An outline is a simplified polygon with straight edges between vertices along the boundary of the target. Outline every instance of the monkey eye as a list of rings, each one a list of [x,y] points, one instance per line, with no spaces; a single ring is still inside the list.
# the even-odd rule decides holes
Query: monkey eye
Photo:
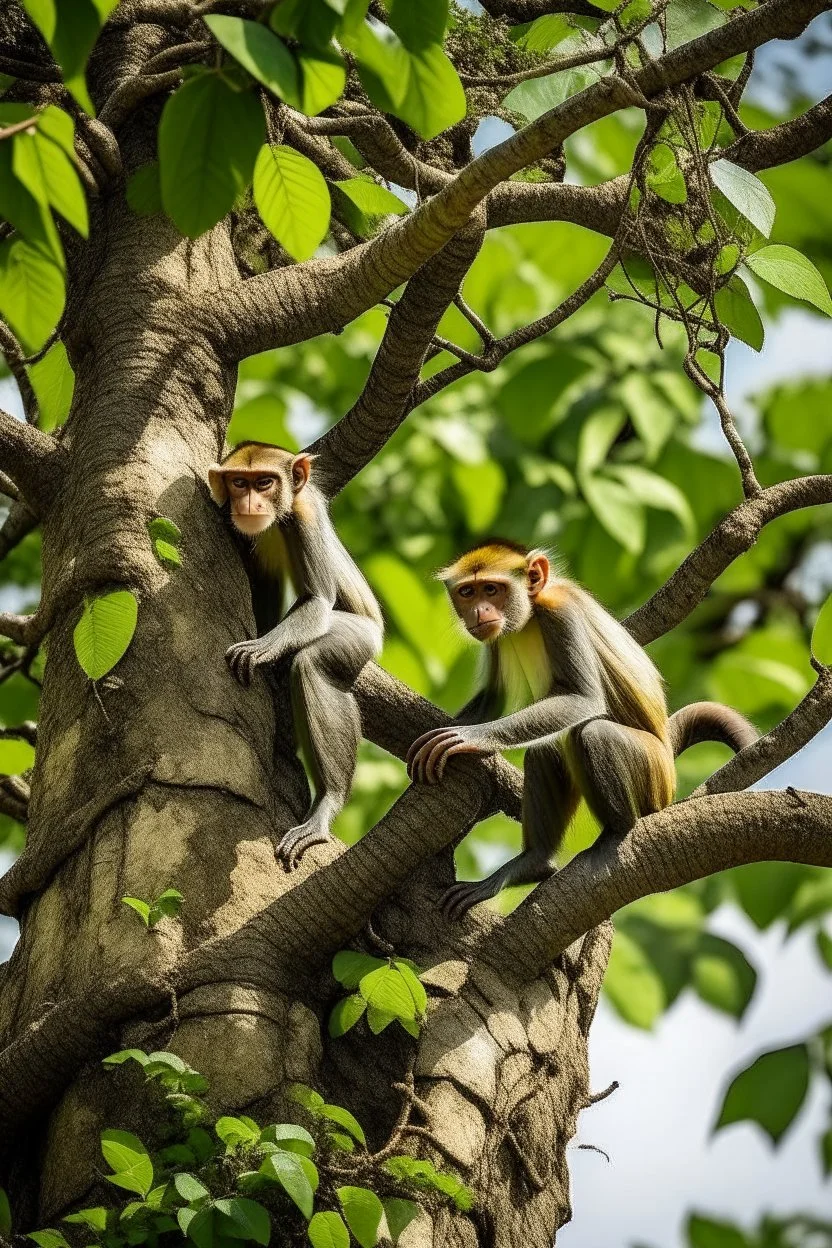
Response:
[[[486,595],[491,597],[495,596],[498,592],[498,586],[493,583],[489,583],[484,586]]]
[[[460,597],[467,599],[473,597],[474,593],[474,588],[471,586],[463,586],[457,591]]]
[[[247,478],[241,477],[232,478],[231,484],[236,488],[241,489],[246,489],[250,486]]]
[[[276,479],[271,476],[263,476],[265,477],[258,478],[256,482],[256,487],[258,491],[262,491],[272,487]]]

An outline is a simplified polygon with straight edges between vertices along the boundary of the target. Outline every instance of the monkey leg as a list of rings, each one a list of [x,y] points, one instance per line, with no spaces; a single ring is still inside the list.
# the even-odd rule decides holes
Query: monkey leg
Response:
[[[602,835],[625,836],[641,816],[657,812],[672,802],[675,790],[675,770],[670,746],[650,732],[632,728],[607,720],[598,719],[585,724],[570,733],[566,751],[571,773],[592,812],[602,825]]]
[[[328,840],[332,822],[347,800],[352,785],[361,733],[360,715],[351,688],[360,671],[381,649],[381,637],[378,625],[366,618],[335,611],[327,634],[300,650],[293,659],[291,671],[292,702],[298,737],[312,774],[315,786],[315,795],[306,821],[288,831],[277,845],[276,856],[293,870],[308,847]]]
[[[556,869],[556,854],[579,800],[579,794],[560,745],[549,742],[535,744],[527,749],[525,757],[523,805],[522,809],[523,851],[481,882],[457,882],[445,894],[440,905],[449,920],[458,920],[473,906],[494,896],[504,887],[511,885],[536,883],[550,876]]]

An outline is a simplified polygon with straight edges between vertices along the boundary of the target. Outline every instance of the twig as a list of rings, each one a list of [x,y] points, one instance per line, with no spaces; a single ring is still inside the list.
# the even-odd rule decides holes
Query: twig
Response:
[[[716,385],[698,364],[692,352],[688,352],[685,358],[684,365],[685,372],[698,388],[711,399],[718,413],[723,434],[736,460],[740,472],[745,499],[754,498],[762,494],[763,488],[757,479],[752,460],[738,431],[732,414],[727,402],[721,385]]]
[[[10,138],[17,134],[34,128],[37,124],[37,114],[33,116],[16,123],[11,124],[4,128],[0,129],[0,141]]]

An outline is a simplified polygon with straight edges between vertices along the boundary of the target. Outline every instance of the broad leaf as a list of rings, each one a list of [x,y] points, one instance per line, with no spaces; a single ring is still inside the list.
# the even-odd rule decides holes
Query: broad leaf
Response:
[[[139,166],[128,180],[126,188],[126,198],[131,209],[139,215],[156,215],[163,210],[160,179],[160,170],[158,160]]]
[[[317,1212],[310,1222],[307,1231],[308,1237],[314,1248],[349,1248],[350,1240],[349,1232],[340,1215],[333,1211]]]
[[[68,416],[74,391],[75,377],[63,342],[56,342],[41,360],[30,366],[29,377],[38,400],[39,414],[39,427],[49,433],[63,423]]]
[[[173,1184],[180,1197],[189,1204],[204,1200],[210,1195],[208,1190],[194,1175],[187,1172],[178,1172],[173,1177]]]
[[[581,486],[585,497],[593,513],[609,534],[630,553],[639,554],[643,550],[646,536],[646,520],[643,504],[626,488],[618,482],[599,475],[586,475],[581,478]]]
[[[364,1132],[360,1124],[353,1114],[342,1106],[331,1104],[324,1104],[319,1111],[320,1117],[333,1122],[342,1127],[360,1143],[366,1147],[366,1140]]]
[[[736,1076],[727,1090],[715,1127],[719,1129],[738,1121],[750,1120],[758,1123],[775,1144],[780,1140],[797,1115],[804,1101],[808,1090],[810,1069],[808,1049],[804,1043],[763,1054],[749,1067]]]
[[[277,1181],[308,1221],[312,1217],[314,1196],[318,1184],[318,1175],[316,1167],[309,1159],[293,1152],[279,1151],[267,1157],[260,1167],[260,1173]]]
[[[8,1239],[11,1237],[12,1227],[12,1222],[10,1205],[8,1196],[4,1188],[0,1188],[0,1236]]]
[[[72,152],[73,121],[69,116],[52,105],[38,116],[38,124],[33,133],[18,134],[14,140],[13,169],[20,180],[35,198],[55,209],[85,238],[88,233],[88,215],[85,194],[72,158],[67,153],[65,144],[67,127]]]
[[[337,1038],[347,1033],[359,1020],[364,1014],[366,1007],[366,1003],[359,993],[354,993],[336,1003],[330,1014],[328,1024],[328,1034],[333,1038]]]
[[[779,244],[764,247],[746,257],[745,264],[755,275],[787,294],[811,304],[826,314],[832,316],[832,300],[822,275],[810,260],[794,248]]]
[[[104,676],[116,665],[126,652],[132,640],[137,622],[138,604],[133,592],[126,590],[120,590],[85,601],[82,614],[73,634],[74,648],[79,664],[90,679],[97,680]]]
[[[332,971],[335,978],[345,988],[351,990],[357,988],[362,978],[371,972],[387,965],[387,960],[351,950],[342,950],[335,955],[332,962]]]
[[[235,1197],[228,1199],[219,1199],[214,1202],[214,1207],[231,1225],[222,1223],[219,1228],[222,1234],[229,1236],[233,1239],[239,1239],[265,1246],[269,1244],[271,1236],[271,1220],[268,1210],[258,1202],[244,1197]]]
[[[107,1129],[101,1133],[101,1149],[105,1160],[110,1166],[114,1173],[106,1176],[111,1183],[127,1190],[137,1192],[141,1197],[146,1197],[153,1183],[153,1166],[147,1150],[139,1138],[126,1131]]]
[[[23,0],[23,6],[34,24],[38,27],[62,71],[65,83],[82,107],[92,113],[94,109],[84,80],[84,70],[90,53],[97,39],[102,24],[116,6],[119,0]]]
[[[336,1194],[340,1202],[347,1225],[361,1248],[374,1248],[379,1239],[379,1230],[384,1213],[381,1201],[375,1193],[367,1188],[352,1186],[345,1186],[336,1189]]]
[[[18,739],[0,739],[0,776],[17,775],[28,770],[33,766],[35,757],[35,750],[28,742]]]
[[[363,977],[359,985],[359,991],[368,1005],[377,1010],[406,1019],[414,1019],[416,1014],[415,1006],[409,989],[402,976],[394,966],[385,966]]]
[[[62,1233],[51,1228],[46,1229],[39,1231],[27,1233],[26,1237],[30,1239],[41,1248],[70,1248],[69,1243]]]
[[[832,595],[830,595],[823,604],[815,622],[811,639],[811,646],[812,652],[818,661],[828,666],[832,665]]]
[[[62,270],[53,257],[23,238],[12,237],[0,244],[0,310],[27,350],[35,351],[42,347],[62,315],[65,301],[65,282]]]
[[[389,17],[390,25],[407,49],[413,52],[425,51],[432,45],[441,45],[448,20],[448,0],[419,0],[418,6],[411,0],[391,0]]]
[[[268,229],[294,259],[302,261],[311,257],[327,234],[331,207],[329,192],[322,174],[314,163],[288,146],[270,144],[263,146],[257,158],[254,173],[254,198],[260,215]]]
[[[700,937],[698,946],[693,959],[692,970],[693,985],[701,999],[716,1008],[738,1019],[742,1017],[753,996],[757,978],[756,971],[740,949],[729,942],[705,932]]]
[[[401,1198],[389,1197],[382,1200],[384,1210],[391,1238],[395,1246],[400,1236],[406,1228],[421,1213],[421,1206],[415,1202]]]
[[[134,1060],[143,1066],[147,1063],[148,1057],[144,1051],[137,1049],[127,1049],[109,1055],[102,1060],[102,1064],[115,1066],[123,1064],[129,1060]]]
[[[709,166],[711,178],[714,184],[734,207],[765,237],[769,237],[774,222],[776,207],[773,198],[764,183],[755,175],[725,159],[720,159]]]
[[[136,897],[129,896],[125,896],[121,898],[122,903],[135,911],[141,918],[146,927],[150,927],[150,920],[151,904]]]
[[[733,276],[728,284],[717,291],[714,300],[715,307],[718,318],[731,334],[757,351],[761,350],[764,339],[764,330],[762,321],[745,284],[740,277]]]
[[[342,56],[333,49],[311,52],[300,48],[298,55],[298,60],[301,76],[301,111],[310,116],[316,115],[337,101],[343,92],[346,80],[346,72]]]
[[[226,1146],[226,1153],[232,1153],[242,1145],[254,1145],[260,1138],[260,1129],[256,1122],[246,1117],[220,1116],[215,1125],[215,1130],[218,1137]]]
[[[165,210],[184,235],[195,238],[213,226],[227,214],[237,197],[249,185],[257,156],[265,135],[265,121],[260,103],[255,94],[236,90],[217,73],[205,72],[186,80],[165,103],[159,127],[159,153],[162,202]]]
[[[439,45],[432,44],[410,55],[409,76],[404,98],[394,111],[424,139],[431,139],[463,118],[468,110],[465,93],[453,64]]]
[[[315,1141],[311,1134],[303,1127],[292,1123],[286,1124],[275,1124],[265,1127],[259,1136],[261,1143],[273,1144],[287,1151],[297,1153],[307,1157],[311,1156],[315,1149]]]
[[[660,977],[640,946],[624,930],[618,930],[615,935],[607,974],[604,981],[604,989],[608,998],[620,1015],[633,1026],[650,1029],[665,1008],[665,993]]]
[[[422,1017],[425,1013],[427,1006],[427,993],[419,978],[407,962],[399,959],[394,959],[393,965],[404,979],[411,994],[417,1014]]]
[[[299,107],[301,103],[298,69],[294,57],[282,40],[265,26],[260,23],[233,16],[214,14],[204,18],[214,37],[248,72],[278,97],[295,107]]]

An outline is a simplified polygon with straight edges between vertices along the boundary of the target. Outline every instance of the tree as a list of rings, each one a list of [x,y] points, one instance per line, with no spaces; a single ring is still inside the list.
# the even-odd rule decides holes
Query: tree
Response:
[[[406,789],[355,845],[311,851],[292,876],[274,867],[272,843],[303,812],[308,788],[294,753],[285,672],[243,691],[224,666],[224,649],[254,629],[244,569],[203,482],[227,435],[288,439],[284,414],[263,388],[232,415],[238,366],[252,383],[287,368],[341,418],[313,440],[318,477],[333,500],[365,467],[388,492],[374,503],[359,482],[342,527],[383,587],[396,626],[382,666],[364,671],[358,689],[366,738],[396,757],[445,714],[392,673],[427,675],[435,649],[449,703],[470,679],[470,661],[434,635],[420,640],[423,667],[408,648],[432,598],[400,555],[428,569],[461,532],[496,520],[503,491],[526,476],[511,523],[530,524],[538,488],[564,512],[563,549],[576,565],[601,559],[622,606],[654,519],[662,525],[651,585],[690,552],[626,621],[638,641],[695,654],[683,624],[720,578],[782,519],[788,548],[771,561],[793,567],[817,508],[832,501],[832,475],[798,475],[794,456],[749,453],[724,395],[724,353],[730,335],[759,347],[763,327],[742,275],[832,312],[825,281],[806,254],[770,237],[775,203],[761,175],[817,150],[832,134],[829,99],[767,128],[751,128],[739,113],[757,49],[798,36],[830,5],[811,0],[550,3],[545,0],[489,0],[479,17],[443,3],[228,0],[23,0],[0,15],[0,167],[2,349],[25,402],[27,422],[0,416],[0,467],[9,504],[0,550],[12,562],[40,529],[43,593],[33,615],[0,615],[6,681],[42,678],[38,728],[18,720],[6,731],[2,811],[27,827],[27,845],[0,885],[1,910],[22,918],[21,942],[0,973],[0,1170],[15,1228],[30,1231],[83,1206],[92,1212],[60,1233],[121,1244],[184,1231],[195,1243],[304,1241],[316,1181],[319,1243],[347,1243],[339,1207],[358,1243],[375,1242],[416,1210],[388,1202],[418,1196],[421,1207],[402,1244],[547,1244],[570,1214],[565,1149],[589,1094],[585,1046],[610,947],[610,917],[626,903],[764,859],[829,867],[829,800],[813,793],[747,791],[830,720],[829,613],[816,624],[812,684],[795,709],[680,803],[640,823],[623,845],[583,851],[508,915],[475,912],[458,930],[439,921],[436,900],[451,878],[453,843],[481,819],[519,816],[522,773],[503,759],[464,761],[436,788]],[[548,258],[569,273],[569,288],[549,311],[497,333],[474,308],[478,255],[495,233],[531,222],[582,228],[574,275],[558,232]],[[700,390],[712,401],[736,465],[710,462],[699,497],[688,498],[657,459]],[[433,487],[439,444],[508,434],[527,446],[508,474],[474,451],[450,465],[451,518],[427,546],[398,519]],[[602,289],[631,337],[649,314],[680,367],[643,374],[610,344],[606,390],[588,387]],[[624,114],[625,171],[575,184],[563,176],[584,158],[570,141]],[[401,476],[384,445],[429,399],[448,426]],[[514,388],[506,420],[485,427],[474,408],[503,369]],[[534,455],[555,404],[579,381],[580,399],[547,458]],[[367,315],[339,386],[325,372],[344,327]],[[475,158],[471,139],[485,116],[508,118],[512,134]],[[553,395],[542,424],[527,399],[554,360]],[[112,1182],[139,1196],[114,1230]],[[368,372],[359,365],[382,308],[390,308]],[[454,414],[458,381],[482,377],[462,416]],[[795,446],[770,418],[771,444]],[[505,257],[502,281],[524,275]]]

